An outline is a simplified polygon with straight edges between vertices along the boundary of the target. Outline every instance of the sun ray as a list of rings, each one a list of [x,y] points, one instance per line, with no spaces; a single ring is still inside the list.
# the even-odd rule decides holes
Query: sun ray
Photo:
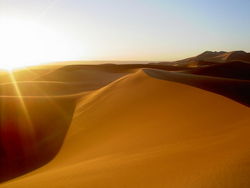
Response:
[[[49,100],[49,103],[55,107],[60,114],[62,114],[62,116],[63,118],[68,116],[65,110],[56,103],[48,92],[45,91],[47,90],[40,87],[39,88],[39,84],[35,84],[34,87],[36,87],[37,90],[39,90],[40,94],[45,97],[48,102]],[[36,73],[34,71],[30,70],[30,68],[28,67],[26,67],[22,69],[32,73]]]
[[[13,86],[16,94],[20,103],[21,107],[25,117],[24,117],[27,124],[26,125],[25,130],[28,134],[31,140],[34,141],[35,141],[35,132],[34,130],[32,121],[29,114],[28,109],[25,103],[21,92],[19,88],[16,80],[14,74],[10,71],[8,71],[8,74],[12,83]],[[35,148],[31,148],[33,149],[34,152],[35,150]],[[23,127],[20,127],[20,129],[22,128],[23,130]]]

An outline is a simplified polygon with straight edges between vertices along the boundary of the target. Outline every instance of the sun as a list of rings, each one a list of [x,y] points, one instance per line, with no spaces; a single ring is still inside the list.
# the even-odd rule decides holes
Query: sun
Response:
[[[27,67],[27,66],[39,64],[47,62],[63,60],[73,56],[74,57],[72,46],[75,45],[63,35],[61,33],[43,25],[38,23],[26,20],[10,19],[0,19],[0,69],[11,70],[11,69]]]

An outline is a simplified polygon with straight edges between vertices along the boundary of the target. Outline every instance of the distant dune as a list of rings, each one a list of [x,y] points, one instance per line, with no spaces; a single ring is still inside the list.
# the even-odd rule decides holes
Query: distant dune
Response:
[[[250,53],[247,53],[243,51],[237,51],[227,52],[223,51],[217,52],[207,51],[193,58],[190,59],[195,60],[196,60],[218,62],[238,61],[250,61]]]
[[[249,146],[250,118],[250,97],[249,64],[245,61],[230,61],[206,62],[206,65],[194,67],[151,64],[101,65],[71,65],[33,68],[15,71],[12,76],[6,73],[1,73],[0,94],[1,113],[0,142],[0,188],[35,187],[39,188],[50,187],[56,188],[81,187],[92,188],[115,187],[183,187],[207,187],[211,188],[232,187],[250,187],[250,150]],[[222,57],[225,52],[218,52],[213,55]],[[206,58],[210,57],[209,53],[205,53]]]
[[[197,56],[188,58],[181,60],[173,62],[167,62],[165,63],[163,62],[159,64],[172,65],[170,64],[177,66],[196,67],[203,66],[209,66],[213,64],[224,63],[234,61],[238,61],[249,62],[250,64],[250,53],[249,53],[242,51],[235,51],[229,52],[221,51],[217,52],[210,51],[206,51],[201,54]]]

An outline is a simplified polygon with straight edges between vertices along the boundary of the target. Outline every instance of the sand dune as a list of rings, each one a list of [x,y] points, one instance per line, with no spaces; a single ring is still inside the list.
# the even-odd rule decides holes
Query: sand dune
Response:
[[[184,84],[183,77],[169,82],[166,78],[176,79],[173,74],[150,69],[145,69],[126,75],[95,91],[90,92],[79,99],[74,115],[62,147],[54,159],[43,167],[11,181],[3,183],[0,187],[80,187],[176,187],[250,187],[250,169],[249,162],[250,149],[248,145],[249,141],[250,109],[244,105],[221,95],[217,94]],[[69,102],[67,108],[62,108],[68,110],[67,114],[71,114],[73,102]],[[50,143],[58,143],[58,137],[51,136]],[[52,129],[62,130],[60,123]],[[42,106],[38,109],[49,109]],[[34,118],[40,116],[33,114]],[[37,114],[40,112],[32,112]]]
[[[81,78],[82,82],[76,82],[68,80],[67,82],[59,81],[35,81],[32,74],[29,81],[20,81],[20,77],[15,76],[25,74],[27,70],[21,70],[12,74],[6,73],[6,81],[0,84],[0,103],[1,107],[0,112],[1,116],[0,143],[0,182],[19,176],[45,164],[54,157],[59,150],[71,121],[77,100],[85,95],[86,91],[92,90],[100,87],[107,83],[102,81],[106,79],[110,82],[118,77],[110,73],[101,75],[88,72],[90,78]],[[50,70],[46,69],[41,71],[36,69],[40,76],[44,74],[50,74],[59,68]],[[65,79],[72,77],[75,73],[68,76],[63,75]]]
[[[144,69],[145,72],[149,75],[159,79],[177,82],[186,84],[203,89],[214,92],[232,99],[243,104],[247,106],[250,106],[250,81],[248,80],[231,79],[227,78],[215,77],[203,75],[188,74],[184,72],[172,72],[154,69]]]
[[[129,73],[132,73],[141,68],[153,68],[171,71],[176,71],[184,69],[182,68],[172,66],[168,66],[151,64],[120,64],[122,65],[114,64],[92,65],[80,65],[74,64],[76,65],[68,65],[60,67],[40,76],[40,77],[35,80],[46,81],[51,81],[78,82],[82,82],[86,80],[88,81],[93,80],[100,79],[98,80],[103,80],[111,78],[117,78],[125,75]]]
[[[196,56],[172,62],[162,62],[159,64],[166,65],[172,65],[184,67],[196,67],[211,66],[209,65],[224,63],[233,61],[250,62],[250,53],[249,53],[242,51],[233,51],[229,52],[221,51],[206,51]]]
[[[0,146],[1,155],[0,162],[0,181],[2,181],[16,177],[28,172],[45,164],[55,156],[59,149],[64,139],[64,137],[70,124],[76,103],[77,96],[73,96],[51,97],[47,98],[38,96],[34,98],[28,96],[24,97],[20,100],[20,98],[16,96],[1,96],[0,99],[1,110],[0,108],[1,117]]]
[[[56,68],[57,67],[49,67],[45,66],[42,68],[35,68],[37,69],[28,68],[20,69],[12,71],[12,75],[13,75],[16,81],[31,81],[36,79],[44,74],[46,74]],[[10,76],[9,72],[3,71],[1,72],[0,73],[0,83],[12,82],[13,80],[11,79],[14,79]]]
[[[221,64],[212,65],[204,67],[201,67],[187,71],[188,72],[193,74],[204,75],[220,77],[230,78],[246,80],[250,80],[250,63],[247,63],[239,61],[232,61],[234,62],[230,62]]]

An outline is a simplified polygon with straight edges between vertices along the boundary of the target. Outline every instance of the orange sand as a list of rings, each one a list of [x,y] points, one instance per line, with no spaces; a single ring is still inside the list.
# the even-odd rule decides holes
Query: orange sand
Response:
[[[124,187],[176,187],[209,187],[213,188],[230,187],[250,187],[250,145],[250,109],[245,106],[223,96],[183,84],[158,79],[148,76],[142,69],[136,72],[125,76],[101,88],[79,98],[75,112],[64,142],[59,152],[52,161],[40,168],[25,175],[1,184],[0,188],[31,187],[41,188],[48,187],[66,188],[70,187],[99,188],[107,187],[111,188]]]

